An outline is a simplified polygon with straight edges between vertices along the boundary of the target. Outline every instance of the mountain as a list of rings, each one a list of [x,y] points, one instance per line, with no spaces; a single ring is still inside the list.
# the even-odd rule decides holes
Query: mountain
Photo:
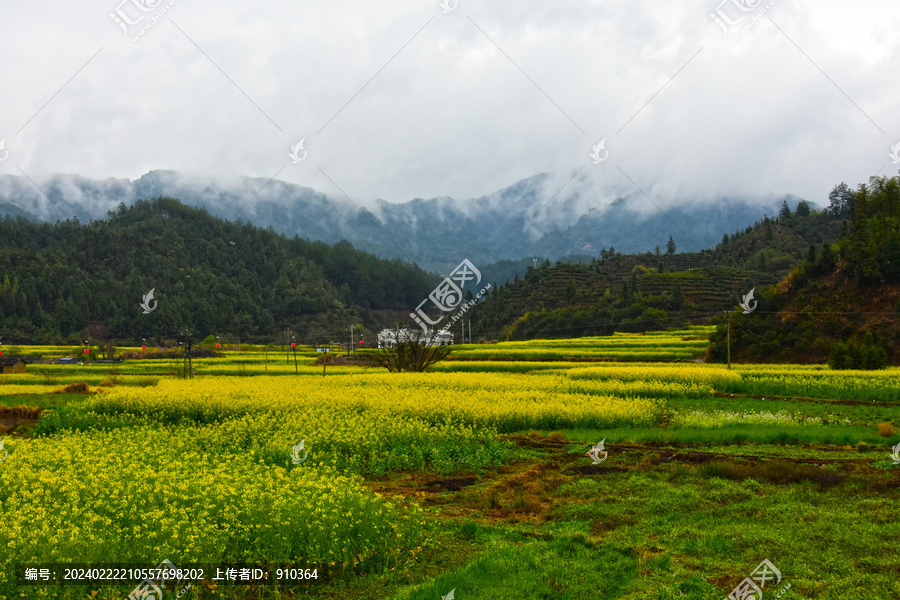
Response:
[[[502,282],[491,280],[495,285],[486,300],[475,306],[470,314],[474,337],[489,339],[528,339],[610,334],[615,331],[641,331],[703,323],[736,307],[740,298],[751,290],[776,284],[805,259],[810,247],[825,248],[840,237],[842,218],[831,211],[813,212],[805,202],[795,214],[785,202],[776,219],[767,217],[741,231],[724,235],[716,247],[698,252],[677,253],[674,243],[664,251],[626,255],[613,248],[602,250],[600,258],[585,264],[551,264],[546,260],[537,268],[529,265],[524,277]]]
[[[900,177],[876,177],[852,190],[845,183],[835,187],[831,194],[831,212],[842,218],[842,234],[836,243],[811,248],[803,261],[775,286],[759,290],[757,308],[748,315],[734,314],[730,316],[732,358],[739,361],[758,362],[828,362],[834,368],[877,368],[900,363]],[[708,359],[723,362],[727,354],[726,324],[723,320],[711,338]]]
[[[87,336],[100,340],[173,339],[188,330],[199,340],[213,333],[224,340],[282,340],[288,327],[302,344],[344,339],[351,323],[368,335],[415,307],[432,289],[439,279],[406,262],[380,259],[343,241],[334,245],[291,238],[248,224],[227,222],[173,199],[159,198],[119,208],[106,218],[84,225],[74,218],[53,225],[9,218],[0,219],[0,335],[4,342],[80,342]],[[145,300],[152,289],[154,302]]]
[[[741,229],[767,212],[774,214],[783,199],[796,206],[798,199],[789,196],[763,205],[737,199],[720,199],[712,203],[687,205],[661,211],[639,193],[607,199],[577,181],[559,193],[550,175],[535,175],[483,197],[459,200],[451,198],[414,199],[400,204],[377,200],[367,209],[342,196],[330,196],[309,188],[275,180],[242,177],[222,182],[193,180],[172,171],[151,171],[135,181],[124,179],[94,180],[75,175],[55,175],[38,184],[22,176],[0,175],[0,215],[21,216],[37,221],[53,222],[75,217],[81,221],[101,219],[122,204],[129,207],[139,199],[173,197],[190,206],[204,208],[211,214],[228,220],[241,219],[279,233],[332,244],[344,240],[381,258],[401,258],[438,273],[447,273],[464,257],[479,265],[537,255],[555,260],[570,254],[596,256],[609,246],[630,253],[650,251],[673,236],[682,251],[699,251],[717,243],[723,232]]]

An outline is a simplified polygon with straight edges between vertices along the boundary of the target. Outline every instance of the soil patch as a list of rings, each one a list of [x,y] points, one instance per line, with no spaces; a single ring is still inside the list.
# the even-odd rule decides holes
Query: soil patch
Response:
[[[447,479],[434,481],[423,484],[423,487],[430,488],[434,488],[427,491],[436,493],[443,491],[458,491],[464,488],[476,484],[476,478],[472,477],[462,477],[464,478]]]
[[[630,469],[623,467],[604,466],[596,465],[586,465],[584,466],[575,467],[569,470],[572,471],[577,472],[583,475],[592,475],[617,472],[628,472]]]

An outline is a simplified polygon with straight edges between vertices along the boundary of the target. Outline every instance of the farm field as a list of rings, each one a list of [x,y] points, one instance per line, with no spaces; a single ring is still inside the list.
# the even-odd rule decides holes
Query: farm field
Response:
[[[19,563],[87,563],[295,565],[318,577],[274,584],[233,585],[207,577],[187,588],[167,586],[165,598],[282,598],[438,600],[453,591],[457,600],[549,598],[722,600],[768,559],[779,575],[764,581],[764,598],[900,599],[900,461],[890,457],[900,442],[900,369],[837,372],[819,365],[703,365],[708,329],[462,346],[430,372],[397,374],[358,365],[328,365],[324,371],[313,348],[289,354],[252,346],[228,349],[219,357],[194,359],[194,379],[181,378],[177,359],[134,359],[115,364],[30,364],[25,374],[0,374],[0,436],[8,453],[0,471],[0,598],[124,599],[138,585],[16,585],[14,568]],[[18,347],[21,354],[37,357],[80,352],[80,348]],[[602,439],[596,458],[584,455]]]

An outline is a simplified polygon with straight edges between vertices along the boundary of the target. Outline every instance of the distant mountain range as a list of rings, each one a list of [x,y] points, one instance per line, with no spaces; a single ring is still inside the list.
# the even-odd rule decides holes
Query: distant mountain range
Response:
[[[80,221],[105,218],[108,211],[115,211],[120,203],[130,207],[137,199],[172,197],[228,220],[242,219],[261,227],[271,227],[278,233],[331,243],[346,239],[356,247],[384,258],[401,258],[441,274],[450,270],[464,257],[479,265],[533,255],[554,260],[570,255],[596,256],[611,246],[621,253],[652,251],[657,245],[664,249],[670,235],[676,240],[678,251],[696,251],[716,245],[724,234],[742,230],[766,213],[774,216],[784,199],[794,209],[800,198],[788,196],[763,204],[723,198],[712,204],[685,205],[662,212],[639,193],[613,199],[601,199],[586,213],[574,207],[595,204],[576,186],[556,197],[549,175],[537,175],[480,198],[458,200],[451,198],[416,199],[397,204],[379,200],[368,210],[343,197],[329,196],[312,189],[281,181],[242,177],[226,183],[193,181],[173,171],[152,171],[136,180],[118,179],[95,180],[75,175],[56,175],[38,184],[22,176],[0,175],[0,215],[20,216],[37,221],[57,221],[75,217]]]

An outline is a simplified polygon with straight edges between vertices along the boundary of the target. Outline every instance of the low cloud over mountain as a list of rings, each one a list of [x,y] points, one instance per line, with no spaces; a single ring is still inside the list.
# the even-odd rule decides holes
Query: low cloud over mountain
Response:
[[[136,180],[118,179],[94,180],[75,175],[55,175],[39,183],[22,176],[0,175],[0,214],[53,222],[74,217],[83,222],[104,217],[121,203],[129,205],[139,198],[174,197],[228,220],[242,219],[287,235],[333,243],[344,239],[381,257],[405,259],[440,272],[465,257],[482,264],[534,254],[555,259],[571,254],[596,255],[611,245],[621,252],[647,251],[665,245],[671,235],[681,250],[695,251],[718,243],[723,234],[744,228],[767,212],[774,215],[783,198],[773,198],[764,202],[723,198],[703,204],[697,203],[664,209],[637,193],[607,199],[576,179],[561,189],[549,175],[537,175],[485,196],[459,200],[447,197],[413,200],[396,204],[378,200],[365,207],[346,197],[325,195],[312,189],[284,182],[243,177],[225,181],[191,179],[173,171],[153,171]],[[800,199],[787,197],[792,209]]]

